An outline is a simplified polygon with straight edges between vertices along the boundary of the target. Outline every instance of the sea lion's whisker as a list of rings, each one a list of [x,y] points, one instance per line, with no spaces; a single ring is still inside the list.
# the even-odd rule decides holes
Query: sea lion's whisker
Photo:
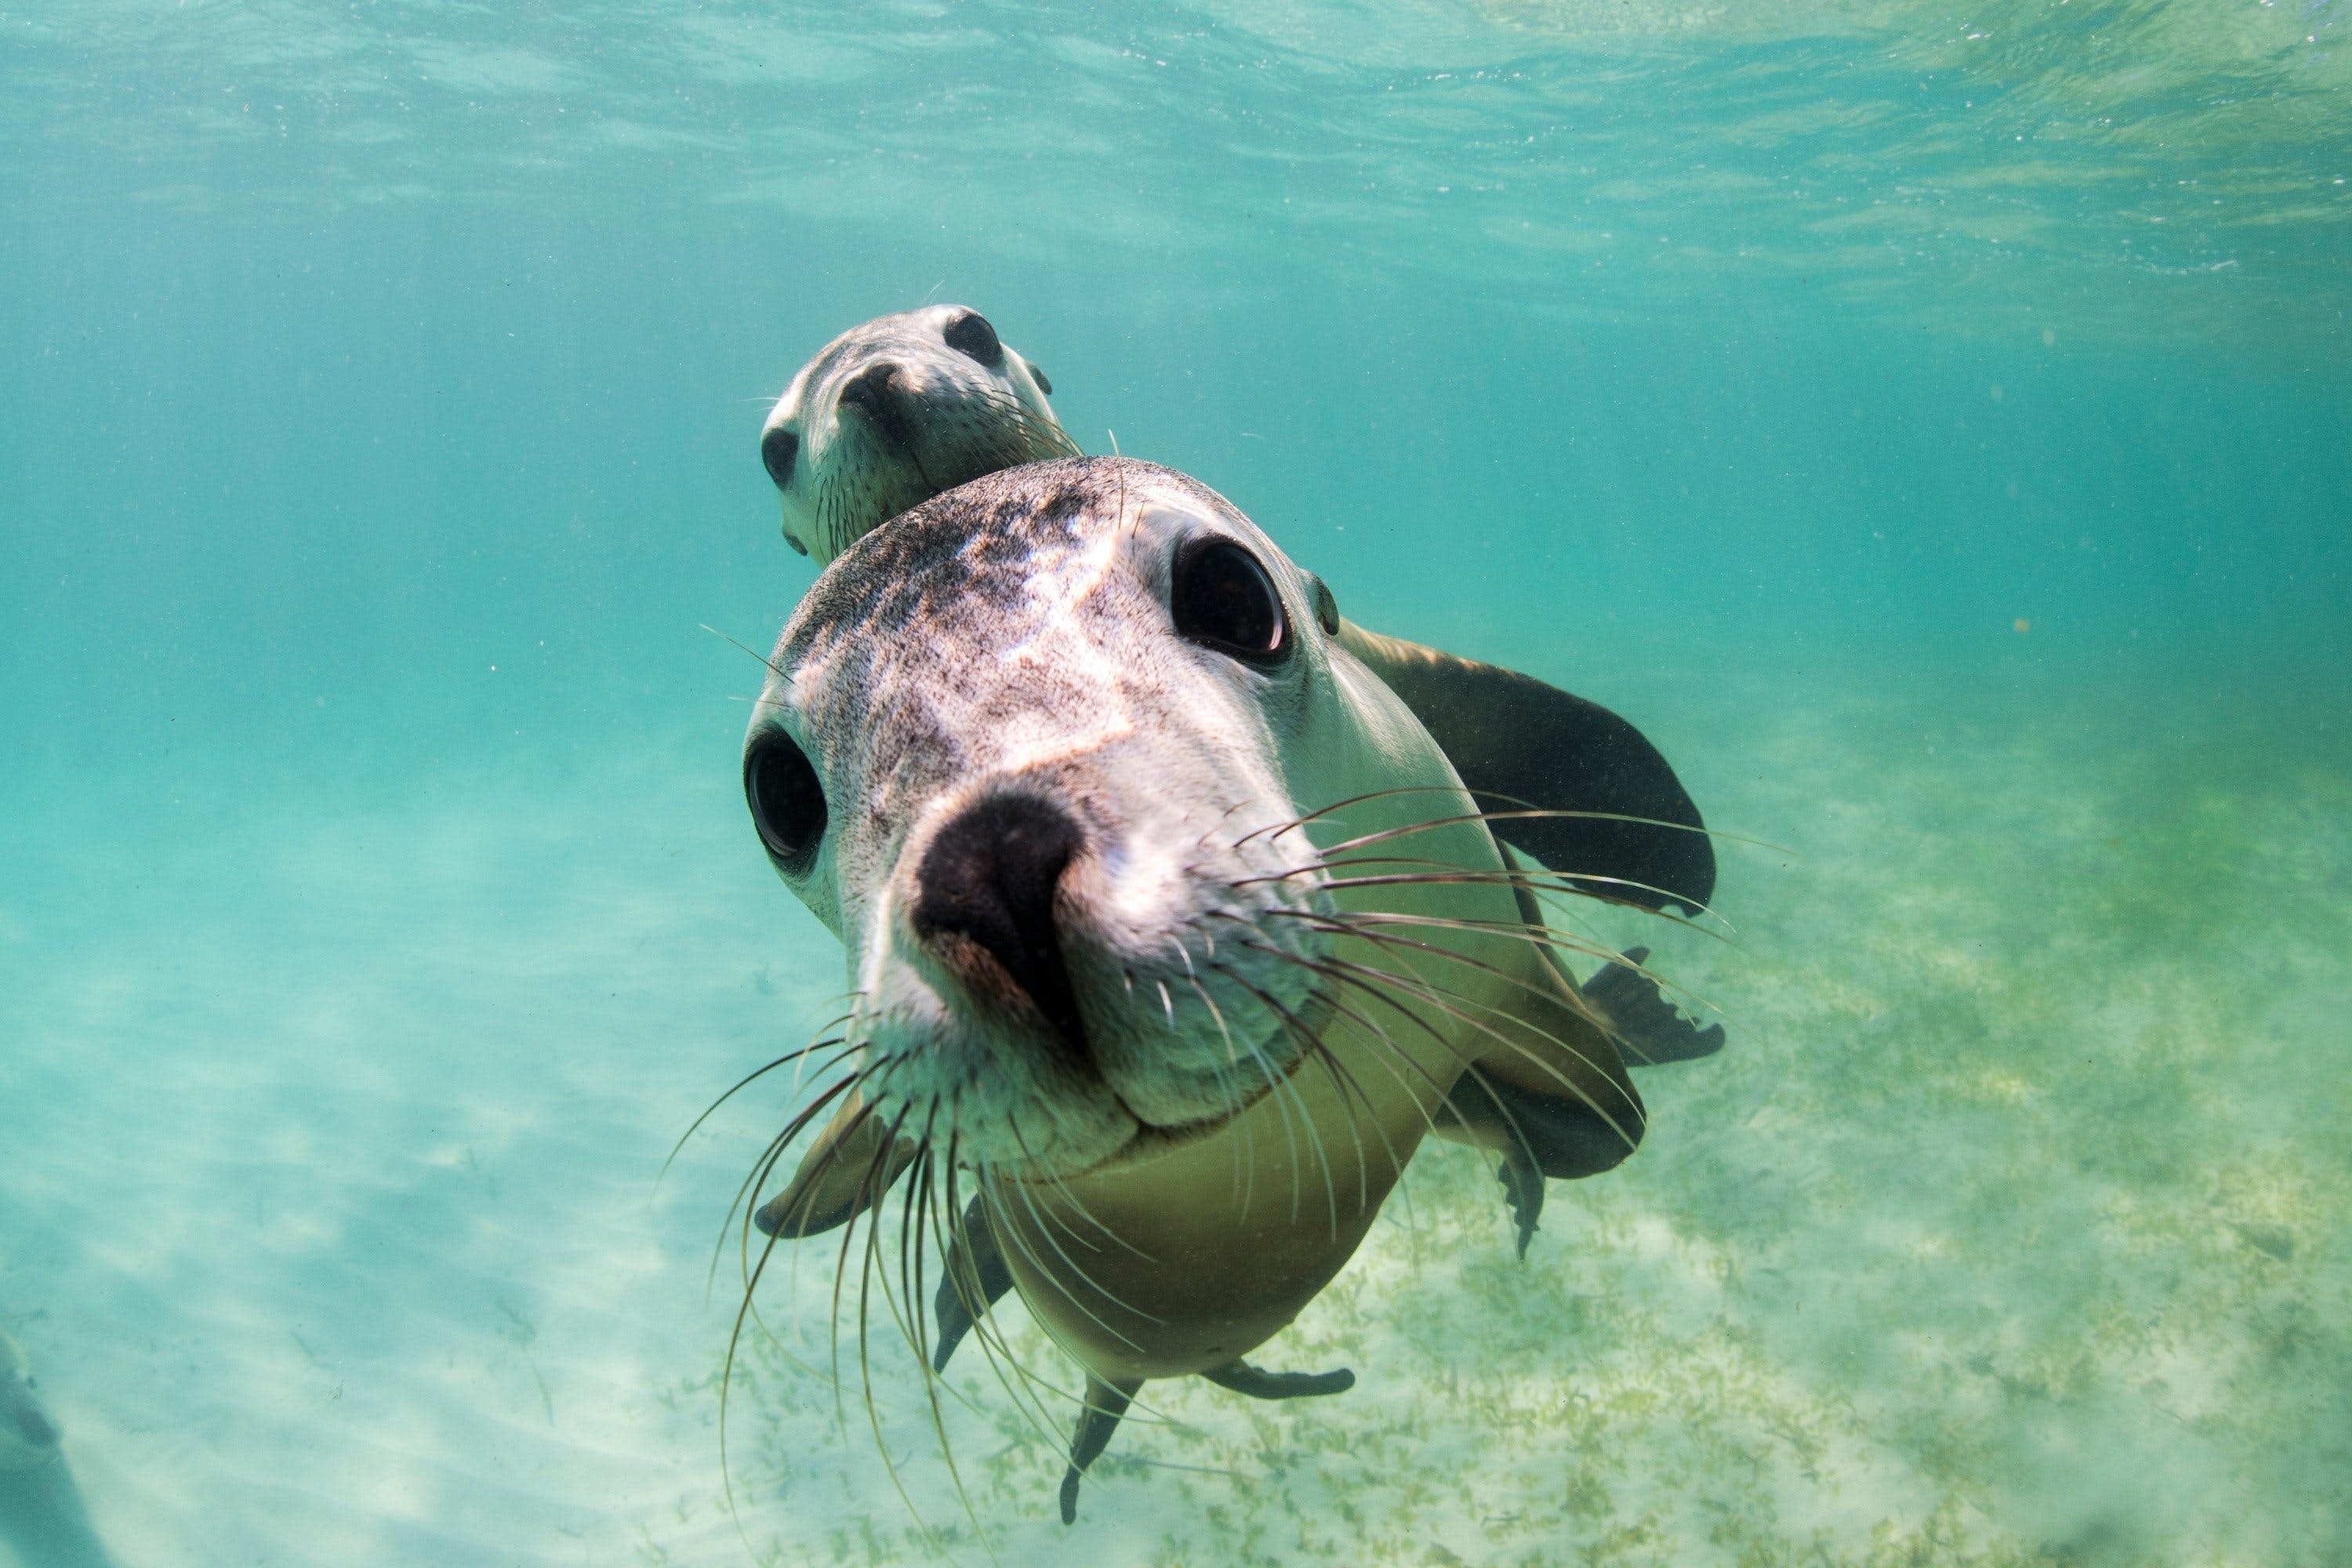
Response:
[[[1500,967],[1438,944],[1334,923],[1327,929],[1392,948],[1404,948],[1468,966],[1488,974],[1531,996],[1562,1005],[1615,1040],[1618,1035],[1613,1024],[1597,1012],[1571,982],[1560,989],[1549,988],[1512,974]],[[1605,1070],[1583,1052],[1561,1040],[1561,1047],[1595,1071]]]
[[[1082,1283],[1097,1292],[1106,1301],[1158,1326],[1165,1321],[1132,1304],[1095,1279],[1063,1247],[1055,1232],[1086,1245],[1070,1223],[1040,1207],[1031,1184],[1024,1179],[998,1177],[1000,1192],[1009,1180],[1020,1195],[1037,1229],[1055,1253]],[[1108,1331],[1118,1332],[1097,1316],[1096,1321]],[[1076,1303],[1076,1298],[1063,1285],[1063,1291]]]
[[[1466,1077],[1486,1092],[1487,1100],[1501,1116],[1512,1137],[1527,1149],[1533,1145],[1516,1113],[1489,1089],[1486,1075],[1478,1069],[1475,1060],[1454,1047],[1444,1033],[1401,1005],[1372,982],[1349,974],[1327,972],[1309,964],[1328,980],[1358,989],[1407,1017],[1457,1061],[1460,1077]],[[1399,1058],[1414,1067],[1432,1085],[1441,1104],[1458,1120],[1466,1123],[1470,1119],[1455,1102],[1452,1088],[1439,1087],[1433,1076],[1383,1032],[1382,1040]],[[1434,1131],[1435,1123],[1424,1108],[1423,1114]]]
[[[728,1436],[728,1420],[732,1369],[736,1362],[743,1323],[751,1308],[753,1294],[779,1238],[769,1237],[756,1265],[750,1271],[750,1278],[733,1321],[723,1363],[719,1394],[719,1442],[723,1497],[730,1517],[748,1552],[752,1550],[748,1533],[744,1531],[732,1493]]]
[[[1459,1011],[1459,1007],[1473,1007],[1490,1016],[1516,1017],[1507,1008],[1473,997],[1437,982],[1414,968],[1404,973],[1333,956],[1324,962],[1370,977],[1376,983],[1385,982],[1407,988],[1416,998],[1431,1003],[1498,1043],[1600,1111],[1573,1082],[1554,1065],[1546,1061],[1523,1042],[1511,1039],[1478,1019]],[[1520,1018],[1521,1026],[1596,1071],[1604,1070],[1584,1053],[1549,1030]],[[1464,1057],[1465,1063],[1482,1058]]]
[[[1354,1074],[1330,1047],[1317,1039],[1310,1049],[1340,1090],[1344,1100],[1349,1094],[1371,1114],[1370,1124],[1390,1161],[1392,1180],[1402,1177],[1404,1165],[1379,1118],[1369,1095]],[[1368,1180],[1360,1122],[1352,1108],[1350,1111],[1350,1131],[1356,1137],[1359,1176],[1359,1213],[1371,1207],[1367,1184]]]
[[[700,628],[734,647],[760,662],[777,679],[783,681],[788,689],[793,683],[789,672],[776,665],[770,656],[761,654],[732,637],[705,623],[698,623]]]
[[[1463,1008],[1471,1005],[1490,1013],[1501,1014],[1502,1010],[1462,996],[1419,977],[1412,979],[1372,966],[1360,965],[1335,957],[1325,962],[1364,974],[1372,980],[1407,987],[1418,997],[1480,1032],[1549,1078],[1599,1116],[1625,1144],[1629,1151],[1638,1146],[1639,1139],[1627,1133],[1613,1116],[1598,1103],[1587,1090],[1521,1042],[1513,1039]],[[1590,1060],[1557,1037],[1522,1019],[1520,1025],[1580,1059]],[[1465,1068],[1475,1064],[1476,1058],[1463,1058]]]
[[[1642,912],[1647,916],[1684,927],[1713,940],[1737,946],[1727,936],[1684,917],[1632,899],[1615,898],[1581,884],[1601,883],[1661,892],[1667,891],[1624,879],[1600,877],[1573,877],[1561,873],[1465,869],[1448,872],[1421,871],[1327,879],[1319,886],[1328,891],[1380,887],[1429,885],[1502,886],[1566,897],[1579,897]],[[1419,865],[1447,865],[1452,863],[1382,857],[1346,862],[1341,866]],[[1244,879],[1234,885],[1287,880],[1303,872]],[[1318,867],[1309,868],[1320,872],[1330,868]]]
[[[1244,1103],[1238,1081],[1239,1058],[1223,1015],[1196,974],[1190,977],[1192,988],[1198,994],[1218,1028],[1225,1047],[1231,1070],[1213,1064],[1220,1088],[1225,1094],[1229,1102],[1238,1108]],[[1245,1176],[1254,1183],[1255,1127],[1250,1118],[1241,1117],[1244,1139],[1235,1142],[1234,1152],[1235,1167],[1233,1191],[1241,1203],[1243,1212],[1247,1213],[1252,1187],[1245,1184]],[[1244,1164],[1244,1145],[1247,1150],[1247,1165]]]
[[[715,1100],[696,1117],[665,1158],[656,1183],[664,1176],[686,1144],[714,1113],[737,1093],[771,1071],[821,1049],[845,1043],[842,1037],[835,1036],[801,1047],[774,1059],[747,1074]],[[848,1020],[845,1015],[819,1027],[828,1029]]]
[[[1133,1347],[1134,1342],[1107,1323],[1045,1265],[1030,1245],[1018,1226],[1007,1222],[1000,1227],[1003,1233],[999,1240],[1009,1240],[1016,1246],[1040,1278],[1107,1332]],[[995,1189],[1000,1194],[1008,1184],[1018,1190],[1023,1202],[1042,1233],[1045,1226],[1035,1207],[1034,1197],[1018,1180],[996,1175],[992,1178]]]
[[[998,1382],[1050,1448],[1061,1440],[1038,1390],[1062,1400],[1070,1399],[1070,1394],[1034,1373],[1014,1352],[1001,1330],[993,1324],[993,1309],[984,1302],[974,1304],[970,1335],[978,1340]],[[960,1134],[951,1133],[947,1169],[946,1224],[953,1236],[961,1238],[966,1257],[973,1247],[957,1187],[961,1168],[956,1157]],[[983,1163],[972,1166],[975,1180],[981,1184],[983,1216],[989,1173]],[[1020,1377],[1017,1384],[1008,1374],[1008,1370]]]
[[[1460,784],[1448,784],[1393,786],[1359,794],[1256,830],[1235,842],[1235,848],[1264,833],[1277,837],[1354,806],[1381,800],[1415,795],[1440,794],[1452,796],[1503,800],[1516,805],[1532,807],[1532,804],[1517,797]]]
[[[1289,1073],[1282,1076],[1282,1084],[1290,1089],[1325,1180],[1330,1232],[1335,1242],[1339,1232],[1336,1184],[1319,1133]],[[1303,1043],[1302,1055],[1314,1044],[1314,1036],[1276,998],[1228,966],[1219,965],[1220,972],[1258,999],[1288,1032]],[[1360,1137],[1359,1133],[1358,1143],[1360,1184],[1363,1179]],[[1297,1180],[1294,1174],[1293,1221],[1297,1219]],[[1349,1109],[1352,1120],[1354,1111],[1351,1104]]]
[[[1301,1045],[1305,1059],[1318,1059],[1331,1077],[1349,1115],[1350,1134],[1354,1141],[1359,1187],[1358,1213],[1362,1213],[1370,1206],[1367,1164],[1358,1100],[1367,1111],[1374,1109],[1354,1076],[1293,1011],[1268,997],[1265,1004],[1280,1012],[1285,1026]],[[1390,1156],[1392,1171],[1401,1175],[1403,1166],[1374,1110],[1371,1123]],[[1327,1192],[1330,1185],[1327,1168]],[[1337,1233],[1335,1215],[1334,1238]]]
[[[1633,907],[1654,917],[1686,926],[1720,942],[1730,938],[1665,910],[1594,890],[1594,885],[1628,888],[1685,902],[1685,895],[1663,887],[1629,879],[1596,874],[1555,871],[1539,866],[1532,870],[1514,863],[1498,869],[1462,868],[1457,862],[1433,858],[1383,855],[1332,858],[1328,856],[1315,862],[1313,868],[1319,871],[1388,866],[1450,868],[1456,881],[1483,880],[1563,897],[1580,897],[1621,907]],[[1737,935],[1737,929],[1729,920],[1709,905],[1696,904],[1696,911],[1721,923],[1726,932]]]
[[[839,1021],[841,1037],[846,1042],[862,1048],[868,1041],[863,1026],[866,1019],[866,1010],[871,999],[865,988],[858,987],[835,997],[834,1001],[845,1001],[849,1006],[848,1014]],[[809,1070],[804,1058],[794,1068],[792,1091],[797,1093]],[[834,1026],[829,1024],[825,1027],[830,1030]]]
[[[1373,925],[1415,927],[1482,932],[1620,965],[1649,980],[1664,991],[1683,998],[1691,1006],[1722,1016],[1727,1010],[1644,964],[1632,962],[1625,953],[1610,946],[1580,942],[1548,926],[1532,926],[1523,921],[1495,921],[1381,910],[1348,910],[1330,915],[1276,908],[1268,914],[1345,921],[1359,927]]]
[[[751,1294],[758,1275],[750,1259],[749,1238],[759,1206],[758,1194],[791,1142],[835,1097],[855,1090],[866,1079],[868,1069],[863,1068],[830,1088],[819,1100],[804,1108],[771,1145],[744,1184],[751,1193],[740,1234],[740,1250],[745,1291],[745,1305],[752,1321],[773,1347],[796,1365],[806,1367],[767,1325]],[[875,1113],[871,1103],[862,1106],[843,1129],[842,1140],[827,1149],[809,1170],[813,1178],[829,1171],[845,1142]],[[803,1252],[795,1248],[787,1282],[787,1300],[797,1303],[799,1269]],[[782,1227],[768,1237],[761,1252],[762,1262],[782,1234]],[[739,1189],[737,1202],[742,1202],[742,1189]],[[897,1058],[883,1058],[883,1066]]]
[[[915,1350],[928,1377],[929,1370],[929,1348],[922,1336],[929,1321],[920,1310],[921,1299],[918,1283],[909,1272],[909,1244],[914,1243],[916,1268],[919,1270],[920,1232],[911,1224],[916,1197],[931,1156],[930,1134],[935,1125],[939,1106],[938,1098],[932,1095],[927,1106],[923,1131],[916,1140],[917,1149],[913,1170],[904,1178],[898,1241],[900,1284],[909,1304],[906,1319],[900,1325],[908,1331],[910,1348]]]
[[[869,1203],[863,1201],[889,1159],[898,1131],[911,1110],[911,1105],[900,1112],[869,1160],[859,1184],[860,1202],[856,1204],[845,1226],[834,1281],[828,1331],[837,1422],[846,1436],[846,1415],[841,1394],[839,1331],[843,1292],[852,1243],[860,1218],[866,1219],[869,1239],[877,1225]],[[862,1357],[865,1311],[863,1300],[864,1284],[861,1279],[859,1322],[860,1346]],[[845,1145],[845,1140],[835,1143],[828,1154]]]
[[[986,1535],[955,1460],[938,1392],[943,1380],[931,1367],[922,1271],[925,1235],[919,1217],[928,1213],[934,1153],[930,1139],[940,1105],[934,1096],[927,1110],[923,1132],[918,1141],[917,1169],[908,1179],[902,1203],[899,1241],[901,1284],[906,1299],[904,1314],[892,1306],[916,1355],[934,1431],[939,1439],[941,1456],[959,1500],[975,1532],[986,1547]],[[908,1260],[910,1230],[913,1256],[911,1275]]]
[[[1498,793],[1465,787],[1460,792],[1474,798],[1512,802],[1511,808],[1500,811],[1482,810],[1408,823],[1381,829],[1327,847],[1330,851],[1343,851],[1439,827],[1472,822],[1577,820],[1611,821],[1698,835],[1708,838],[1786,854],[1796,854],[1794,850],[1759,838],[1657,817],[1616,812],[1543,807]],[[1451,786],[1415,786],[1423,789],[1445,789]]]
[[[1074,1210],[1109,1240],[1137,1258],[1148,1262],[1159,1261],[1100,1220],[1068,1184],[1066,1180],[1059,1171],[1038,1160],[1020,1131],[1017,1116],[1009,1116],[1006,1124],[1030,1169],[1041,1171]],[[1072,1238],[1097,1252],[1101,1248],[1085,1241],[1076,1231],[1065,1226]],[[996,1179],[1001,1183],[1007,1179],[1000,1173]]]
[[[1406,947],[1474,967],[1541,999],[1562,1005],[1568,998],[1509,974],[1507,971],[1438,945],[1415,942],[1410,939],[1360,931],[1350,933],[1389,948]],[[1555,1034],[1520,1018],[1521,1026],[1531,1028],[1603,1079],[1612,1078],[1605,1066]],[[1570,1009],[1601,1030],[1615,1046],[1627,1043],[1612,1024],[1600,1017],[1571,985],[1574,1005]],[[1538,1067],[1557,1081],[1568,1082],[1559,1069],[1522,1046],[1517,1048],[1522,1058]],[[1622,1139],[1625,1134],[1583,1089],[1569,1085],[1577,1098],[1609,1121]],[[1512,1016],[1507,1010],[1491,1004],[1475,1002],[1449,990],[1444,994],[1478,1006],[1496,1016]],[[1636,1100],[1633,1103],[1633,1114],[1646,1130],[1646,1110]],[[1509,1113],[1499,1099],[1490,1094],[1498,1110]],[[1435,984],[1415,972],[1424,986]]]
[[[1270,1077],[1276,1077],[1277,1091],[1286,1090],[1297,1110],[1299,1121],[1307,1134],[1310,1149],[1324,1177],[1333,1240],[1338,1236],[1336,1184],[1321,1133],[1295,1079],[1295,1067],[1276,1072],[1276,1064],[1265,1058],[1260,1048],[1253,1042],[1252,1052],[1259,1057]],[[1289,1033],[1291,1014],[1271,996],[1261,994],[1261,999],[1276,1016],[1278,1022]],[[1298,1181],[1294,1176],[1293,1219],[1297,1220]],[[1257,994],[1257,988],[1244,982],[1244,987]],[[1234,973],[1228,965],[1226,972],[1230,977]],[[1301,1060],[1307,1054],[1302,1048]]]
[[[914,1227],[914,1268],[908,1291],[908,1319],[919,1329],[913,1346],[918,1355],[935,1427],[940,1438],[943,1459],[953,1472],[955,1467],[938,1398],[940,1386],[961,1405],[978,1414],[978,1407],[935,1366],[930,1334],[931,1321],[924,1307],[928,1299],[925,1262],[930,1241],[937,1238],[943,1281],[952,1269],[948,1240],[939,1227],[936,1183],[942,1158],[952,1158],[927,1143],[919,1168],[919,1181],[910,1182],[910,1202],[902,1216],[902,1258],[906,1247],[903,1226]],[[971,1517],[976,1532],[986,1538],[977,1516]],[[978,1325],[976,1312],[967,1337]],[[961,1479],[958,1476],[959,1497],[964,1497]],[[965,1498],[966,1512],[971,1515],[969,1498]]]
[[[1233,841],[1232,847],[1237,850],[1261,836],[1279,837],[1349,807],[1398,795],[1435,792],[1453,794],[1466,794],[1453,785],[1409,785],[1391,787],[1353,795],[1278,823],[1264,826]]]
[[[903,1052],[894,1054],[866,1064],[833,1084],[793,1116],[739,1191],[737,1202],[744,1205],[743,1243],[748,1249],[748,1236],[756,1220],[766,1177],[772,1173],[783,1152],[828,1104],[859,1089],[878,1068],[903,1058]],[[828,1171],[848,1137],[875,1112],[874,1103],[863,1103],[842,1130],[841,1136],[816,1155],[816,1162],[803,1173],[814,1179]]]
[[[1532,924],[1523,920],[1506,921],[1425,915],[1395,910],[1339,910],[1332,912],[1276,907],[1265,912],[1269,915],[1318,921],[1343,921],[1362,925],[1403,925],[1472,931],[1507,940],[1515,940],[1586,958],[1611,959],[1615,950],[1580,940],[1547,925]]]
[[[857,1083],[857,1077],[854,1074],[835,1083],[793,1118],[768,1145],[742,1182],[724,1215],[706,1281],[707,1292],[715,1282],[716,1269],[733,1225],[737,1207],[744,1208],[743,1245],[748,1255],[748,1236],[760,1188],[789,1146],[819,1111]]]
[[[1349,974],[1328,968],[1323,961],[1314,960],[1271,946],[1261,950],[1301,968],[1329,984],[1346,985],[1364,993],[1407,1019],[1446,1049],[1460,1063],[1468,1060],[1447,1042],[1444,1033],[1373,984]],[[1459,1115],[1449,1090],[1381,1026],[1362,1014],[1349,1010],[1346,1015],[1370,1030],[1385,1048],[1420,1075],[1441,1105]],[[1389,1069],[1416,1105],[1431,1131],[1436,1131],[1436,1123],[1410,1084],[1391,1065]],[[1334,996],[1334,1007],[1344,1007]]]
[[[1349,1006],[1336,993],[1319,992],[1323,1004],[1375,1037],[1386,1048],[1402,1056],[1402,1048],[1381,1024]],[[1437,1131],[1436,1123],[1412,1086],[1389,1062],[1375,1056],[1374,1059],[1397,1080],[1430,1131]],[[1278,948],[1244,942],[1243,946],[1255,946],[1276,958],[1293,963],[1323,980],[1336,982],[1332,976],[1321,974],[1311,962]],[[1397,1167],[1401,1174],[1404,1165],[1401,1161]]]
[[[943,1553],[935,1535],[912,1501],[883,1434],[874,1399],[868,1331],[869,1313],[868,1295],[878,1251],[880,1205],[877,1203],[867,1226],[867,1243],[861,1264],[858,1305],[857,1339],[858,1360],[864,1402],[876,1446],[896,1491],[933,1552]],[[879,1169],[887,1162],[899,1128],[913,1109],[910,1102],[869,1167],[866,1182],[872,1184]],[[887,1268],[883,1268],[884,1296],[888,1300]]]

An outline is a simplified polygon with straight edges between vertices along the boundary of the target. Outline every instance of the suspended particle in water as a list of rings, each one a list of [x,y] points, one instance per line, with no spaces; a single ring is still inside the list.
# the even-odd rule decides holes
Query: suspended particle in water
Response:
[[[2021,616],[2014,619],[2012,624],[2014,631],[2020,634],[2024,634],[2031,631],[2031,622],[2025,617]]]

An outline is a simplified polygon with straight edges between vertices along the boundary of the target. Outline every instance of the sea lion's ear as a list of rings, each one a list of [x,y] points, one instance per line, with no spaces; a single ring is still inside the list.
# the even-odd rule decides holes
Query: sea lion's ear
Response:
[[[1327,636],[1339,636],[1343,623],[1335,596],[1326,582],[1314,573],[1302,573],[1308,586],[1308,599],[1318,625]]]
[[[1343,623],[1339,640],[1385,680],[1430,731],[1484,809],[1505,816],[1492,825],[1497,836],[1594,896],[1657,909],[1673,902],[1696,913],[1713,895],[1715,858],[1700,814],[1663,755],[1633,725],[1609,710],[1531,678]],[[1595,815],[1508,816],[1529,806],[1541,811]]]
[[[914,1149],[901,1139],[884,1148],[890,1133],[853,1091],[822,1131],[786,1189],[758,1210],[754,1221],[764,1235],[787,1239],[814,1236],[843,1225],[881,1198],[912,1158]]]

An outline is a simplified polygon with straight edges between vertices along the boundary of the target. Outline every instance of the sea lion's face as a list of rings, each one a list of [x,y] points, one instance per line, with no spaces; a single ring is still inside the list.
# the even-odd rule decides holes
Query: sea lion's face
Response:
[[[0,1331],[0,1470],[26,1469],[47,1464],[58,1456],[62,1440],[60,1432],[43,1411],[19,1352],[5,1331]]]
[[[793,547],[824,565],[879,522],[971,479],[1011,466],[1077,454],[1046,402],[1051,388],[1043,374],[1001,340],[985,318],[963,306],[939,305],[870,321],[839,336],[798,373],[761,428],[761,456],[782,498],[783,534]]]
[[[1315,916],[1329,907],[1306,864],[1301,801],[1330,802],[1355,782],[1327,761],[1360,751],[1337,731],[1316,585],[1220,497],[1178,474],[1132,461],[1080,458],[992,475],[941,497],[860,541],[817,581],[785,629],[746,747],[746,788],[761,840],[786,883],[844,939],[856,987],[864,1095],[902,1134],[1007,1170],[1071,1174],[1213,1130],[1294,1067],[1328,1016],[1311,965],[1325,951]]]

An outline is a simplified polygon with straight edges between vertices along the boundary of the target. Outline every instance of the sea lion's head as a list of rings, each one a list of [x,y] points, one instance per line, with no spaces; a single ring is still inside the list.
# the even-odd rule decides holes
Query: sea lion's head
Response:
[[[63,1436],[41,1406],[21,1351],[5,1331],[0,1331],[0,1470],[24,1470],[45,1465],[58,1458]]]
[[[964,306],[939,305],[872,320],[838,336],[796,374],[761,427],[761,458],[782,498],[783,535],[793,547],[824,565],[880,522],[947,489],[1003,468],[1077,454],[1048,405],[1050,383],[1002,339],[985,318]]]
[[[1129,459],[1080,458],[997,473],[954,489],[857,542],[817,580],[783,631],[745,745],[744,784],[761,842],[785,883],[844,940],[856,988],[862,1093],[903,1135],[1005,1170],[1066,1175],[1212,1130],[1276,1084],[1310,1048],[1325,1006],[1314,973],[1327,896],[1301,867],[1314,857],[1298,818],[1383,781],[1349,703],[1333,700],[1328,595],[1222,497],[1178,473]]]

